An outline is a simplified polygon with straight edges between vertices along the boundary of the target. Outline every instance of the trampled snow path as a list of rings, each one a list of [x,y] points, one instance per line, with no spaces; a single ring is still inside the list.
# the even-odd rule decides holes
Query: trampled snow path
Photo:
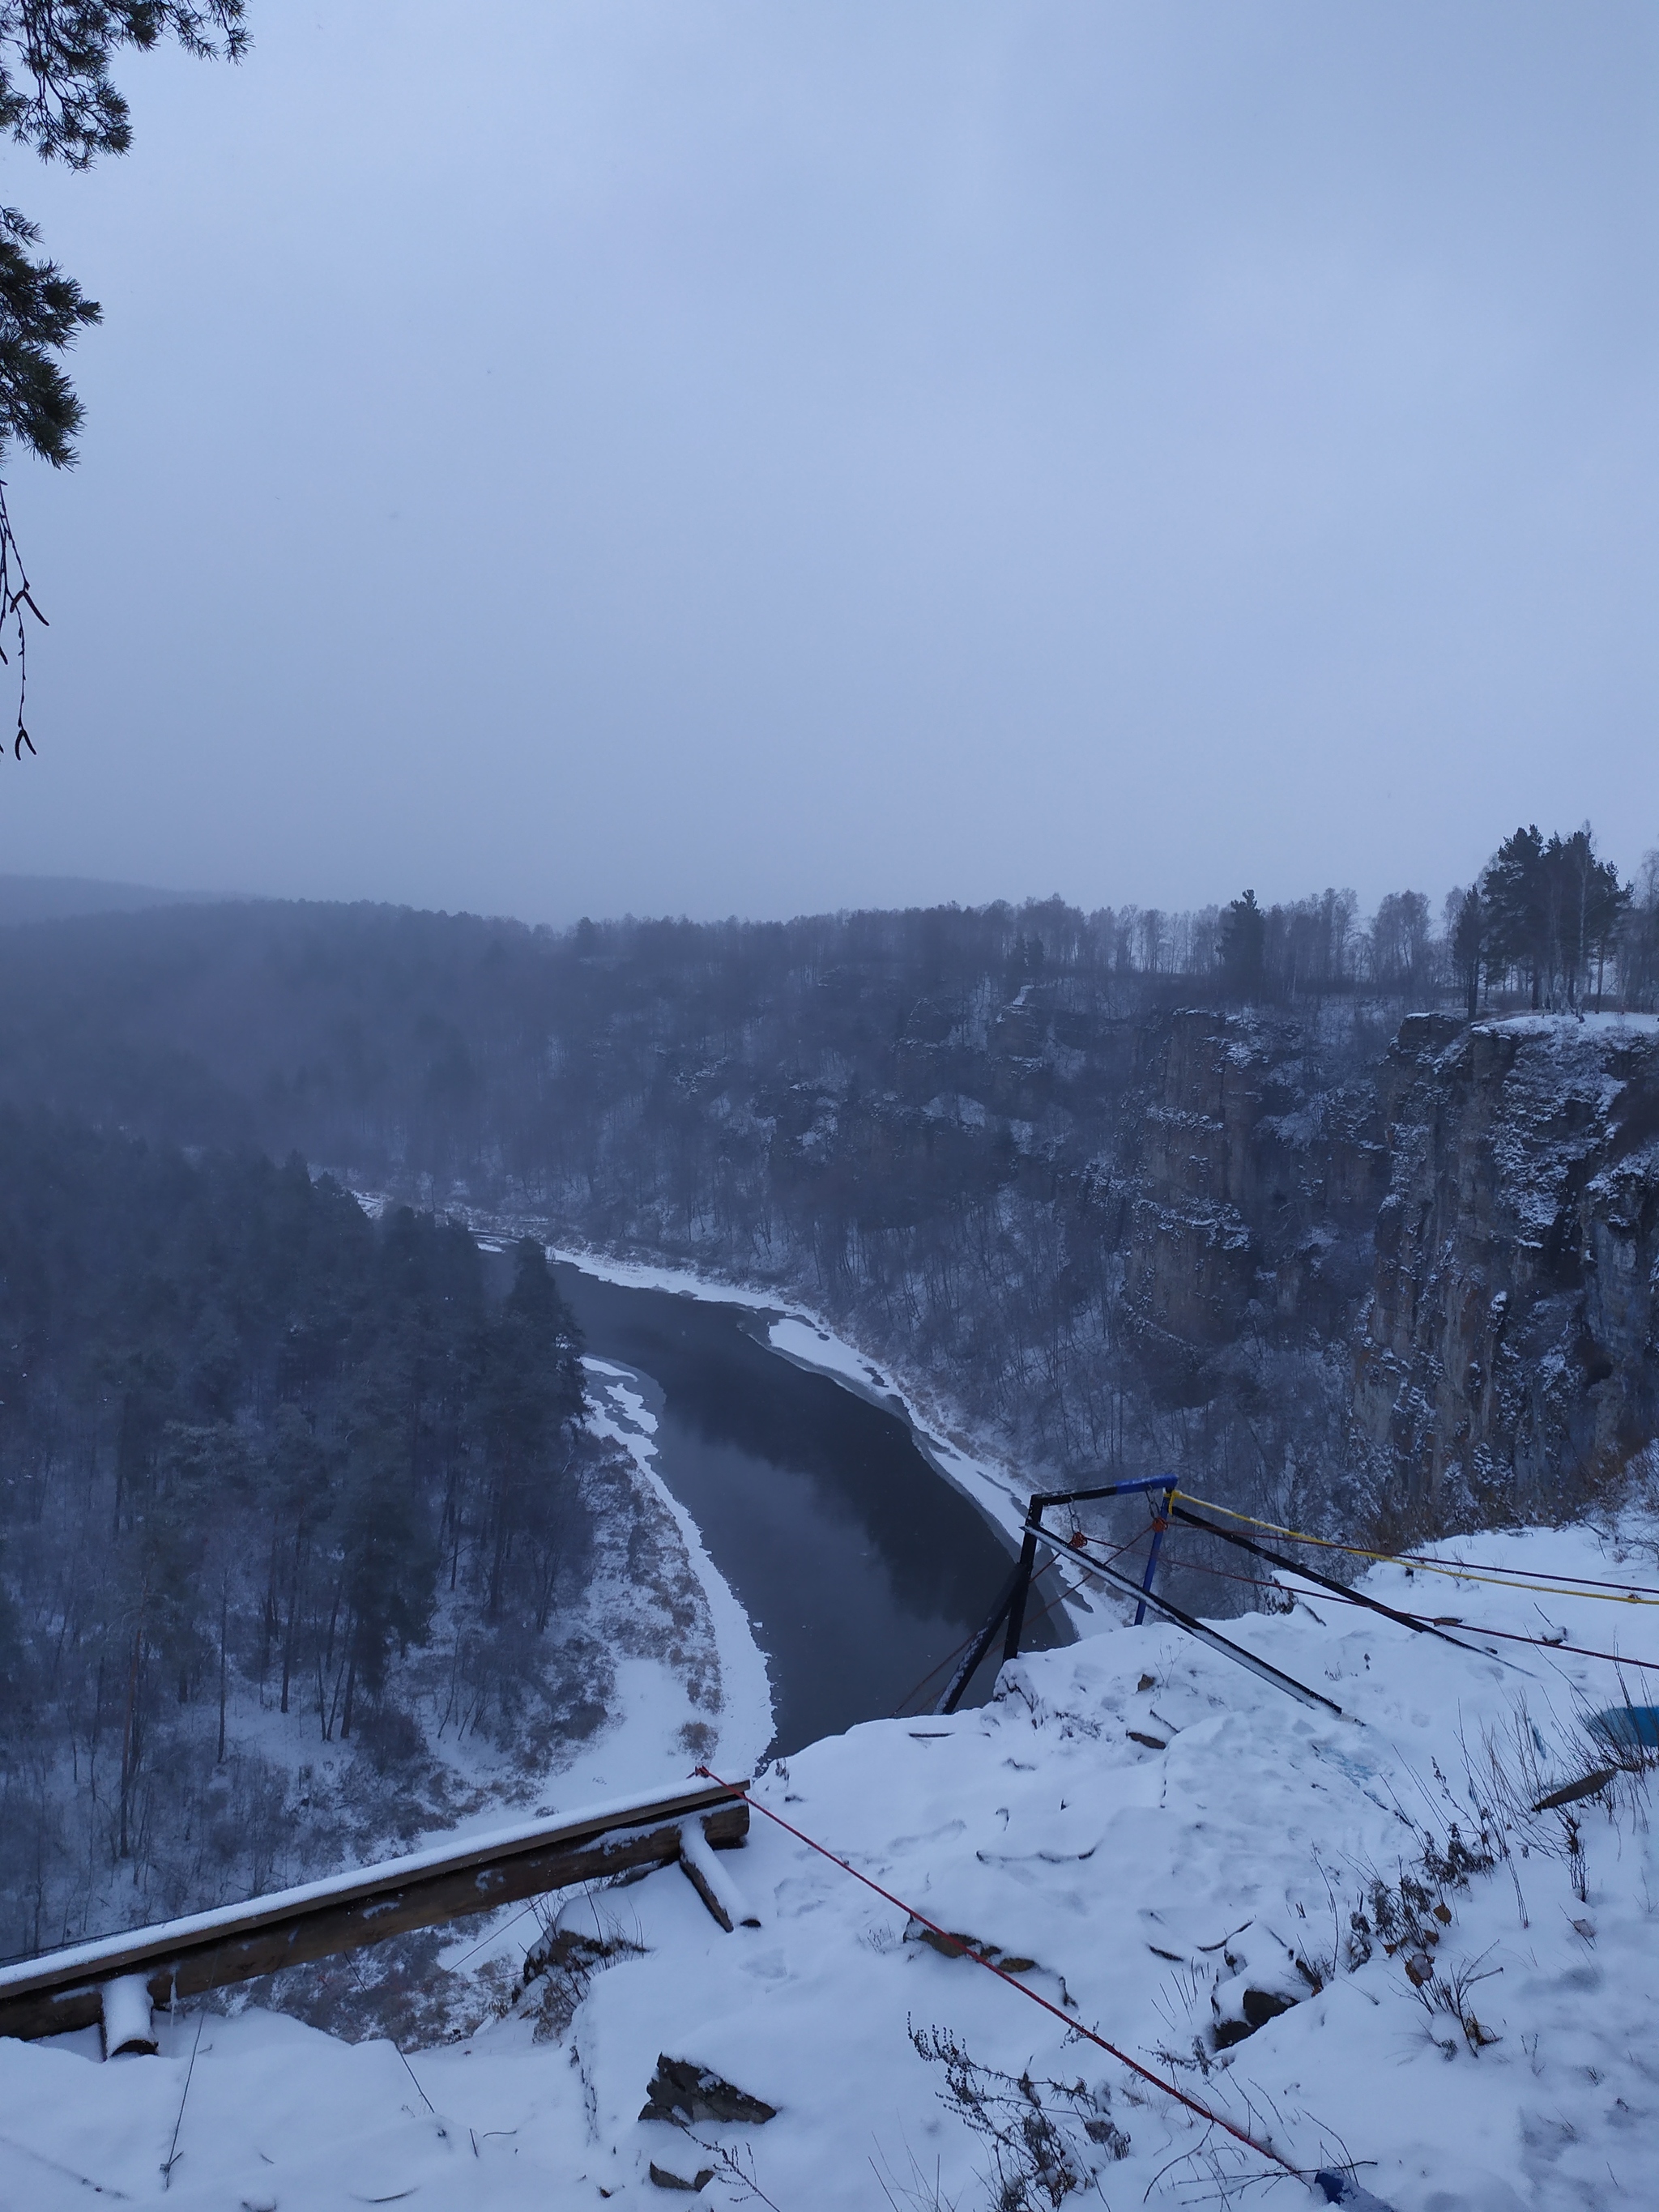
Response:
[[[873,1723],[814,1747],[763,1778],[755,1796],[933,1918],[1018,1960],[1030,1985],[1155,2068],[1175,2062],[1188,2091],[1256,2128],[1298,2167],[1351,2157],[1364,2185],[1399,2212],[1505,2212],[1659,2203],[1659,2077],[1650,2000],[1659,1972],[1659,1857],[1641,1809],[1583,1806],[1587,1898],[1574,1894],[1557,1814],[1534,1820],[1510,1860],[1445,1888],[1434,1977],[1480,1974],[1464,1996],[1485,2045],[1421,2000],[1399,1954],[1343,1962],[1366,1883],[1420,1866],[1425,1837],[1474,1832],[1466,1772],[1486,1732],[1523,1741],[1545,1779],[1570,1771],[1577,1712],[1622,1700],[1612,1666],[1530,1647],[1504,1665],[1316,1598],[1313,1610],[1227,1623],[1227,1633],[1341,1703],[1347,1718],[1319,1717],[1168,1626],[1122,1629],[1017,1664],[995,1705],[947,1720]],[[404,2063],[385,2042],[352,2047],[271,2015],[207,2016],[179,2136],[170,2203],[183,2207],[533,2207],[671,2203],[647,2166],[691,2176],[716,2156],[639,2112],[659,2052],[696,2062],[779,2109],[766,2126],[699,2126],[704,2142],[752,2157],[754,2181],[780,2212],[846,2212],[894,2201],[988,2207],[985,2148],[940,2100],[943,2071],[918,2056],[907,2030],[948,2029],[981,2065],[1106,2091],[1092,2109],[1129,2138],[1121,2161],[1075,2130],[1109,2205],[1217,2201],[1201,2125],[973,1963],[906,1940],[903,1916],[757,1814],[749,1844],[729,1864],[764,1924],[720,1935],[676,1870],[565,1906],[565,1925],[621,1932],[641,1948],[599,1971],[563,2039],[536,2044],[526,2016]],[[94,2063],[91,2036],[0,2048],[0,2202],[53,2212],[101,2190],[157,2198],[197,2025],[192,2015],[166,2057]],[[1366,1585],[1389,1602],[1659,1661],[1659,1610],[1492,1589],[1385,1569]],[[1467,1555],[1559,1574],[1659,1576],[1584,1531],[1470,1539]],[[1209,2031],[1249,1988],[1301,2001],[1218,2057]],[[1309,2203],[1302,2183],[1279,2177],[1251,2195],[1279,2206]],[[743,2201],[719,2172],[701,2201]],[[1226,2172],[1260,2170],[1229,2149]]]

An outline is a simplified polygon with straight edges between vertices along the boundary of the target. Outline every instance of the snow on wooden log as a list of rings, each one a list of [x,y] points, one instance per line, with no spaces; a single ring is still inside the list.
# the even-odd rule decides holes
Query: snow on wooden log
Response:
[[[100,1992],[104,2053],[106,2059],[125,2053],[153,2055],[158,2048],[152,2020],[152,2000],[144,1975],[133,1972],[104,1984]]]
[[[682,1823],[696,1819],[708,1845],[726,1849],[743,1842],[750,1808],[721,1788],[704,1787],[672,1796],[635,1798],[553,1822],[533,1823],[459,1842],[232,1906],[0,1967],[0,2034],[32,2039],[92,2025],[103,2018],[102,1987],[125,1976],[140,1978],[154,2004],[167,2003],[566,1887],[635,1869],[671,1863],[682,1855]]]
[[[717,1862],[699,1824],[692,1820],[682,1824],[680,1866],[714,1918],[728,1933],[739,1924],[757,1927],[762,1923],[738,1884]]]

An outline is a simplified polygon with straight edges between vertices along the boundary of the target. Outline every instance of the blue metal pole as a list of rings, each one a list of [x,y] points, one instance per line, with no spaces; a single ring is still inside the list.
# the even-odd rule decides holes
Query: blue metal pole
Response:
[[[1152,1540],[1142,1584],[1143,1590],[1150,1592],[1152,1589],[1163,1540],[1170,1524],[1169,1519],[1177,1486],[1166,1480],[1162,1511],[1155,1515]],[[1141,1625],[1146,1618],[1146,1607],[1144,1601],[1138,1605],[1133,1625]],[[1156,1486],[1149,1483],[1146,1487]]]

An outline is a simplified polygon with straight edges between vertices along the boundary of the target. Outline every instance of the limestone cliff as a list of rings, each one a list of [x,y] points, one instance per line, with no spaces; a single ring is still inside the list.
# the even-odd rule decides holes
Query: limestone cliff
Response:
[[[1379,1072],[1377,1089],[1391,1173],[1376,1223],[1374,1284],[1356,1332],[1354,1437],[1394,1498],[1436,1516],[1554,1510],[1613,1468],[1659,1429],[1659,1025],[1603,1018],[1524,1018],[1466,1028],[1434,1016],[1408,1018]]]
[[[1345,1334],[1368,1268],[1370,1234],[1388,1178],[1373,1089],[1362,1079],[1344,1080],[1299,1024],[1187,1011],[1170,1017],[1162,1051],[1156,1054],[1136,1150],[1136,1192],[1125,1260],[1129,1303],[1146,1322],[1197,1347],[1223,1345],[1252,1325],[1296,1343]]]
[[[1351,1039],[1334,1043],[1288,1020],[1192,1011],[1152,1027],[1137,1110],[1125,1113],[1120,1219],[1125,1321],[1146,1389],[1165,1402],[1201,1403],[1237,1382],[1242,1346],[1277,1346],[1281,1393],[1312,1388],[1316,1361],[1339,1349],[1352,1364],[1342,1486],[1389,1522],[1432,1526],[1567,1510],[1659,1432],[1659,1024],[1647,1018],[1524,1017],[1469,1025],[1442,1014],[1409,1016],[1384,1052],[1367,1063]],[[1294,1438],[1294,1411],[1285,1402],[1262,1409],[1251,1432]],[[1311,1431],[1334,1480],[1333,1439]]]

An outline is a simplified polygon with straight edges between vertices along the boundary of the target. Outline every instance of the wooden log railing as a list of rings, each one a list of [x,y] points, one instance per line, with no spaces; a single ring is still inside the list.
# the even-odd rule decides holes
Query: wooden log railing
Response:
[[[167,2003],[581,1882],[674,1862],[680,1857],[682,1823],[696,1819],[708,1843],[720,1850],[741,1844],[748,1828],[749,1807],[720,1788],[703,1787],[678,1795],[629,1800],[550,1823],[543,1822],[477,1836],[299,1887],[156,1926],[143,1928],[0,1967],[0,2034],[33,2039],[99,2022],[104,1984],[142,1973],[155,2005]]]

